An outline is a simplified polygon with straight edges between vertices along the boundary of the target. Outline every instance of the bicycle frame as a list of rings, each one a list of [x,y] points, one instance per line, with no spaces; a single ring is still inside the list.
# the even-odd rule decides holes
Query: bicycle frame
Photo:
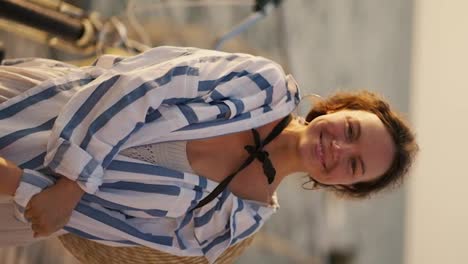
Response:
[[[119,44],[125,49],[131,53],[138,53],[148,49],[150,47],[135,40],[127,38],[127,28],[118,18],[112,17],[102,21],[98,13],[92,12],[88,14],[78,7],[63,2],[62,0],[53,2],[42,0],[0,0],[0,28],[21,35],[25,36],[37,42],[44,43],[52,47],[63,50],[70,53],[76,53],[85,55],[100,54],[105,50],[107,35],[111,32],[117,33],[119,40]],[[214,48],[220,50],[225,42],[235,37],[249,28],[270,13],[270,11],[279,5],[282,0],[256,0],[253,9],[254,13],[248,17],[234,28],[217,39]],[[15,23],[13,27],[11,22]]]

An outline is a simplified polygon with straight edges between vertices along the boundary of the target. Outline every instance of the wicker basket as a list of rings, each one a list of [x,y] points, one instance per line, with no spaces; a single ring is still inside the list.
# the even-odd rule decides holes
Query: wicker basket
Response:
[[[173,255],[146,247],[141,246],[135,247],[113,247],[97,243],[72,234],[67,234],[59,237],[59,238],[65,248],[76,258],[82,263],[91,264],[141,264],[145,263],[186,264],[204,264],[209,262],[203,257],[182,257]],[[218,259],[215,263],[222,264],[233,263],[252,242],[255,236],[252,236],[239,243],[228,248]]]

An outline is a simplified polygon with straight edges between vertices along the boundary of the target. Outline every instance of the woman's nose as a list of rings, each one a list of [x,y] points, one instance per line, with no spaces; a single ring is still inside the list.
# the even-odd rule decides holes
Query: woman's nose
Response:
[[[352,143],[345,142],[336,140],[332,140],[332,147],[337,158],[342,155],[348,153],[354,153],[356,150],[356,145]]]
[[[331,144],[334,151],[341,151],[341,144],[336,140],[332,140],[332,144]]]

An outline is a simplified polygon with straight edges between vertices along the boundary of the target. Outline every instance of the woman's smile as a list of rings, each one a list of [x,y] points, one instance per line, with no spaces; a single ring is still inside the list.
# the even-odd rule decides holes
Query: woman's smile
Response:
[[[316,155],[321,163],[321,166],[322,164],[324,170],[328,169],[327,168],[326,164],[326,160],[324,151],[323,140],[323,132],[320,133],[319,141],[316,145],[315,151],[316,149]]]

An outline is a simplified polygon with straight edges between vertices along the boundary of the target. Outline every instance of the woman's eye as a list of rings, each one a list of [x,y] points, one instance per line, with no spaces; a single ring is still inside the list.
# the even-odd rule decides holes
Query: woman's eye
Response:
[[[355,176],[356,172],[357,162],[355,158],[352,158],[350,164],[353,176],[354,174]]]
[[[349,140],[350,138],[350,141],[353,137],[353,130],[352,126],[348,121],[347,124],[347,136]]]

